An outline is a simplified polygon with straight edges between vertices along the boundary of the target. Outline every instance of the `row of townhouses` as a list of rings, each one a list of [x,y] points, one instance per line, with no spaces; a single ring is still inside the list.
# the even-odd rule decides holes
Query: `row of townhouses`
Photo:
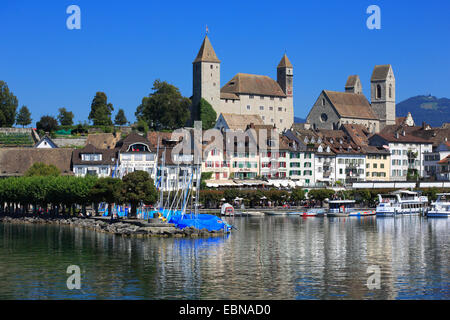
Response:
[[[448,139],[450,128],[431,128],[425,124],[421,126],[407,125],[405,119],[398,119],[397,125],[387,126],[377,134],[370,133],[365,126],[357,124],[343,124],[339,130],[293,128],[279,132],[272,126],[266,124],[256,116],[240,116],[221,114],[215,128],[216,137],[209,139],[207,132],[202,132],[203,140],[194,144],[193,129],[186,130],[185,136],[162,132],[149,132],[146,136],[133,132],[122,138],[119,134],[89,134],[85,145],[82,149],[59,148],[47,135],[32,148],[0,148],[0,176],[21,176],[33,163],[40,162],[57,165],[63,174],[72,174],[77,176],[96,175],[100,177],[122,177],[128,173],[139,170],[148,172],[153,179],[164,177],[161,181],[167,190],[173,190],[181,186],[192,175],[194,158],[201,154],[201,172],[212,173],[208,184],[213,186],[274,184],[287,187],[302,186],[325,186],[370,181],[402,181],[421,178],[433,181],[449,181],[450,144]]]

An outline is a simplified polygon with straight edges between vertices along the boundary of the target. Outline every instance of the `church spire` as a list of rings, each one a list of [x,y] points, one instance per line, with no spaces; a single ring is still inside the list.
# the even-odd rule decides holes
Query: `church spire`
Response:
[[[200,62],[209,62],[220,63],[220,60],[218,59],[209,39],[207,35],[206,35],[196,58],[193,63]]]
[[[277,68],[293,68],[293,66],[289,60],[286,54],[287,53],[285,53],[282,58]]]

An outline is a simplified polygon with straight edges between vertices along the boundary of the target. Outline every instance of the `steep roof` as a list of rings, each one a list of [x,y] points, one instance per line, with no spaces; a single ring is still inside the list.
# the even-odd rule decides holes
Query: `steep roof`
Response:
[[[196,58],[193,63],[200,62],[207,62],[220,63],[220,60],[218,59],[209,39],[208,36],[205,36],[204,40],[198,53]]]
[[[245,130],[249,124],[253,123],[255,125],[264,125],[262,118],[258,115],[245,115],[226,113],[222,113],[221,115],[231,130]]]
[[[112,165],[115,163],[116,155],[116,149],[104,149],[96,148],[93,144],[89,144],[81,149],[77,149],[73,151],[72,158],[72,165]],[[82,161],[81,156],[83,154],[102,154],[102,160],[98,161]]]
[[[368,138],[370,135],[370,133],[364,125],[356,124],[343,124],[342,127],[344,131],[348,134],[355,144],[360,145],[358,146],[368,145]]]
[[[120,139],[120,133],[115,134],[111,133],[99,133],[97,134],[88,134],[87,140],[86,141],[86,145],[90,144],[100,149],[114,149],[117,143]]]
[[[41,162],[47,165],[55,165],[63,175],[72,175],[71,166],[71,158],[73,149],[67,148],[43,149],[31,148],[0,148],[0,176],[22,176],[33,164]]]
[[[221,93],[247,94],[260,95],[271,96],[286,97],[284,92],[276,81],[267,76],[259,75],[255,75],[242,73],[238,73],[226,84],[221,88]]]
[[[342,117],[359,118],[366,119],[377,120],[378,118],[373,111],[368,101],[364,95],[360,94],[344,92],[339,92],[324,90],[323,92],[333,105],[338,113]]]
[[[289,60],[286,54],[284,54],[280,62],[277,67],[278,68],[293,68],[293,66]]]
[[[48,135],[44,135],[34,146],[36,148],[44,142],[47,142],[51,147],[52,148],[58,148],[58,146]]]
[[[371,81],[384,80],[386,80],[391,66],[392,65],[388,64],[386,65],[379,65],[375,66],[371,77]]]
[[[131,132],[128,136],[121,140],[117,143],[116,147],[120,149],[120,152],[127,152],[129,147],[134,144],[139,143],[141,143],[147,145],[150,149],[151,145],[147,138],[142,136],[136,132]]]
[[[357,75],[353,75],[349,76],[346,83],[345,88],[351,88],[355,87],[355,86],[358,81],[360,82],[359,80],[359,76]]]
[[[408,130],[409,127],[399,127],[392,125],[384,127],[382,131],[378,133],[373,135],[372,137],[376,136],[380,137],[388,142],[397,143],[395,142],[406,143],[432,144],[431,140],[421,138],[412,134],[411,130]]]

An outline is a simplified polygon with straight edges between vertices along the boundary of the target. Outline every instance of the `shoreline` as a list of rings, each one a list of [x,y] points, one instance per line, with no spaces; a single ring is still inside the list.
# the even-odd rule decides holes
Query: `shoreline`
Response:
[[[217,231],[209,231],[205,229],[199,230],[192,227],[186,228],[182,230],[176,228],[174,224],[165,223],[161,222],[157,223],[151,223],[139,220],[131,222],[126,222],[122,220],[117,220],[103,219],[99,217],[79,218],[81,217],[48,217],[44,218],[40,217],[20,216],[22,217],[4,216],[0,216],[0,223],[11,224],[18,224],[63,225],[90,230],[102,233],[108,233],[116,236],[142,238],[160,237],[167,238],[202,238],[222,236],[226,234],[223,230]]]

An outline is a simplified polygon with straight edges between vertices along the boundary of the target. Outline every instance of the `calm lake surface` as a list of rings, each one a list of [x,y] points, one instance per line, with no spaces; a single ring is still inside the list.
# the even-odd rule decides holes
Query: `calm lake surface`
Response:
[[[226,219],[235,224],[238,230],[226,237],[193,240],[162,238],[138,239],[124,238],[66,226],[12,225],[0,223],[0,299],[450,299],[450,245],[449,241],[450,219],[430,219],[418,217],[380,218],[373,217],[357,218],[312,218],[266,216],[261,218],[239,217]],[[81,267],[81,290],[67,290],[66,282],[70,275],[65,272],[70,264]],[[370,275],[367,271],[368,266],[378,266],[381,271],[381,289],[368,290],[366,283]]]

